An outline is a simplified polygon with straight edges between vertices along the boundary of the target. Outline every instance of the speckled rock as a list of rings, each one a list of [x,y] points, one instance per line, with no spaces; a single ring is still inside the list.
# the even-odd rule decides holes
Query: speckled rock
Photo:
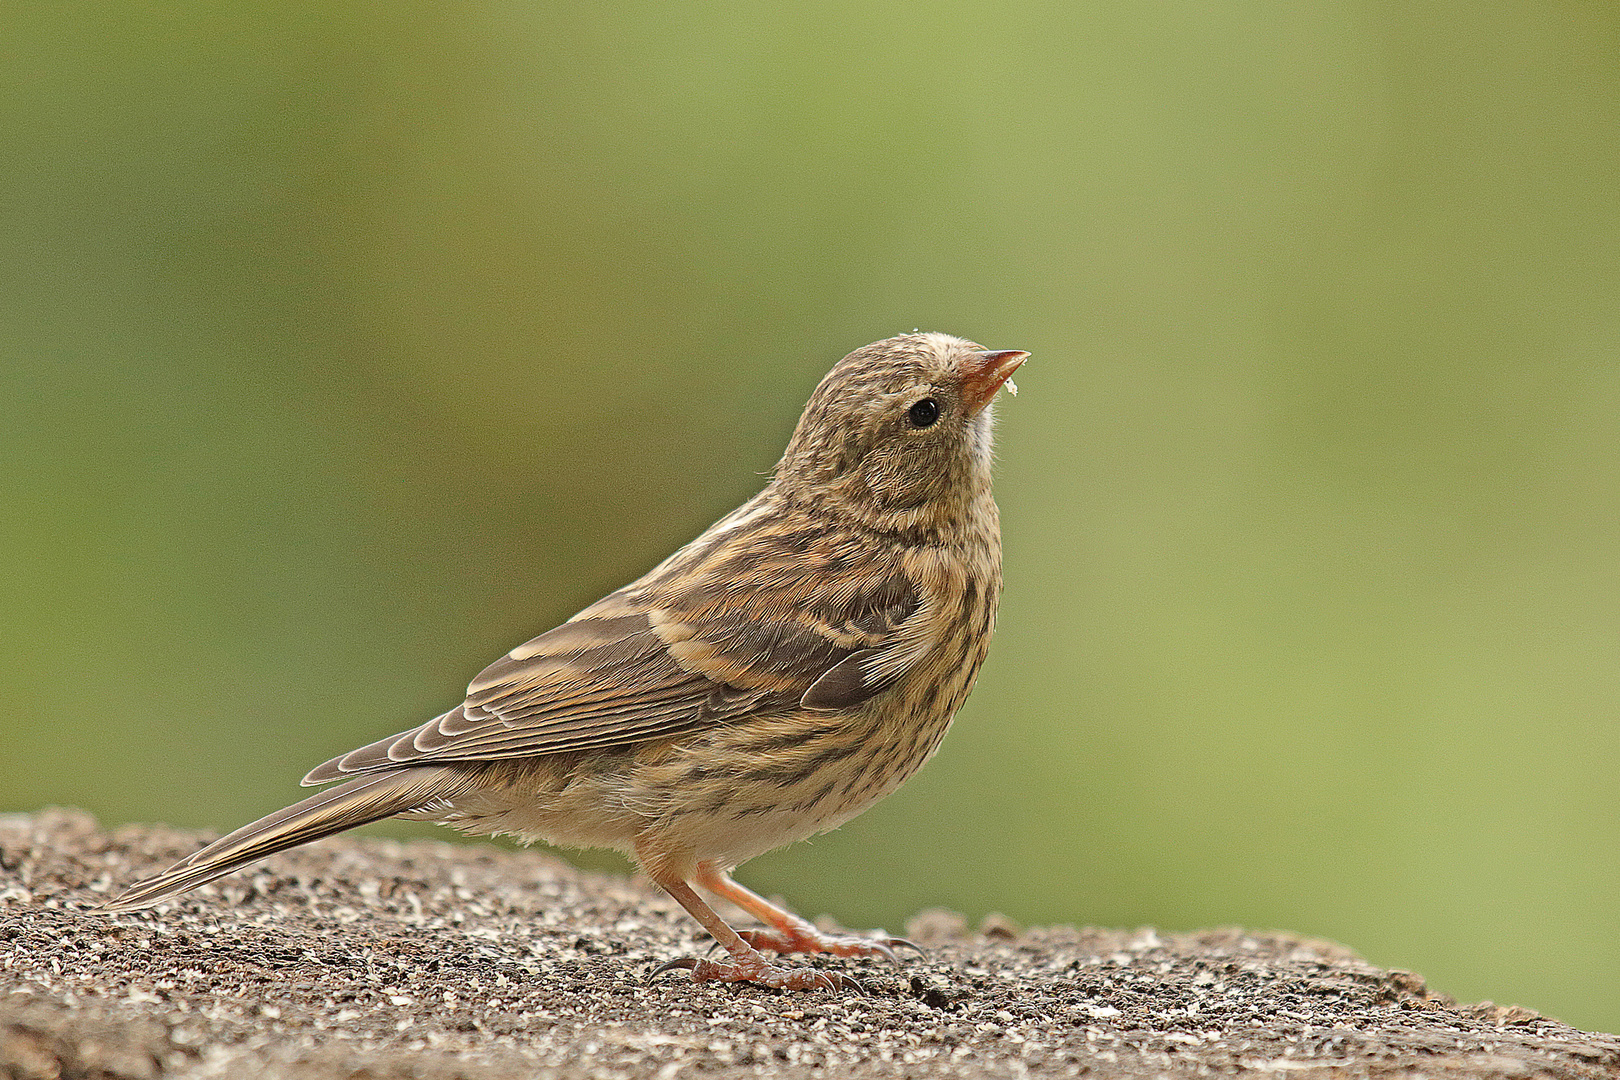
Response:
[[[1182,935],[1071,928],[1022,929],[1000,916],[972,931],[958,915],[928,911],[907,928],[930,952],[898,969],[872,961],[822,961],[863,979],[868,994],[782,993],[749,986],[693,985],[682,971],[647,980],[661,961],[702,951],[708,942],[668,898],[630,879],[579,872],[549,857],[470,846],[338,838],[275,858],[147,913],[105,918],[87,911],[129,882],[196,848],[200,837],[155,827],[102,831],[88,815],[56,811],[0,818],[0,1078],[383,1078],[974,1077],[1433,1077],[1613,1079],[1620,1076],[1620,1038],[1584,1033],[1522,1009],[1456,1005],[1409,973],[1378,970],[1332,943],[1229,929]]]

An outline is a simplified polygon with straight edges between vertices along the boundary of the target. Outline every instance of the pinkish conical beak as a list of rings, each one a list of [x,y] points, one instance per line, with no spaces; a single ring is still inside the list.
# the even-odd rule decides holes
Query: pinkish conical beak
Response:
[[[1011,393],[1016,394],[1016,385],[1012,383],[1011,376],[1031,354],[1023,351],[1009,350],[975,352],[962,379],[963,400],[968,416],[976,415],[994,398],[998,390],[1005,384]]]

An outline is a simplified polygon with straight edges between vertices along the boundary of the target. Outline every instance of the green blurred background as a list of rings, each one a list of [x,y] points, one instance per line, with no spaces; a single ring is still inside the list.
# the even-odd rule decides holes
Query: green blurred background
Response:
[[[448,708],[484,662],[634,576],[758,488],[816,379],[849,348],[919,326],[1035,353],[1001,412],[999,481],[1008,579],[998,639],[977,690],[936,762],[897,796],[835,835],[758,859],[743,880],[852,925],[898,925],[927,904],[1039,922],[1280,927],[1336,939],[1464,998],[1519,1002],[1591,1029],[1620,1030],[1620,13],[1611,2],[912,3],[16,4],[6,17],[0,370],[1,809],[78,804],[104,817],[226,829],[284,804],[310,764]]]

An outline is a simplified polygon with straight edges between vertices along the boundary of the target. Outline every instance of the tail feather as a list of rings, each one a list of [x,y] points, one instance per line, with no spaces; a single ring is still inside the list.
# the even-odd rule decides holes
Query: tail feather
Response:
[[[403,769],[357,778],[319,793],[247,825],[210,844],[156,876],[137,883],[120,896],[96,910],[109,914],[149,907],[279,851],[365,824],[443,802],[461,788],[466,773],[452,768],[424,767]]]

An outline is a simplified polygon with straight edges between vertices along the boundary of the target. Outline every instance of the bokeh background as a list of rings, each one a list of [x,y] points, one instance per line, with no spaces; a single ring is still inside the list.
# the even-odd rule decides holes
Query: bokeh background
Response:
[[[636,575],[759,487],[816,379],[849,348],[919,326],[1034,352],[998,429],[1007,584],[999,636],[978,688],[937,760],[900,794],[837,834],[757,860],[743,880],[852,925],[898,925],[928,904],[1037,922],[1278,927],[1336,939],[1464,998],[1522,1003],[1591,1029],[1620,1030],[1620,59],[1620,11],[1609,0],[1188,3],[437,3],[16,4],[7,12],[0,247],[0,810],[77,804],[104,817],[226,829],[285,803],[310,764],[447,708],[484,662]]]

